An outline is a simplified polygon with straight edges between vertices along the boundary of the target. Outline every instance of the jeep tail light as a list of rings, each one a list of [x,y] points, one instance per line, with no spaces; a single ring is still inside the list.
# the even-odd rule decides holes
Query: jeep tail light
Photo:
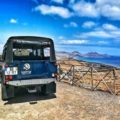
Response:
[[[9,80],[12,80],[13,79],[12,75],[9,75]]]
[[[9,79],[9,77],[7,76],[5,76],[5,80],[8,81]]]
[[[13,79],[13,76],[11,75],[7,76],[9,75],[5,76],[5,81],[8,81]]]
[[[52,73],[52,77],[55,78],[57,78],[57,73]]]

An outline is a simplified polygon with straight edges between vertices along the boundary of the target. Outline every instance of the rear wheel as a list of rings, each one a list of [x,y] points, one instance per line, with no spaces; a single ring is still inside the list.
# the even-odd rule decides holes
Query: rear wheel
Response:
[[[7,90],[5,86],[6,85],[1,84],[1,96],[3,101],[9,100],[8,99],[7,94]]]
[[[41,94],[43,95],[47,95],[46,89],[46,85],[43,85],[41,88]]]
[[[7,85],[1,84],[1,93],[2,97],[1,95],[3,101],[8,100],[13,97],[14,97],[14,87],[13,86],[9,86]]]
[[[56,84],[57,83],[53,82],[42,86],[41,91],[42,94],[45,95],[51,94],[56,92]]]

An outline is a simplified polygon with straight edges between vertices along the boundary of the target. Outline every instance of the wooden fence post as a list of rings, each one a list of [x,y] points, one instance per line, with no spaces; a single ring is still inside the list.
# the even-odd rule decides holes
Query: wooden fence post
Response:
[[[93,65],[92,63],[90,72],[91,76],[91,90],[93,90]]]
[[[61,75],[60,70],[60,64],[58,64],[57,71],[58,69],[58,74],[57,81],[60,81],[60,73]]]
[[[72,79],[71,84],[73,84],[75,74],[75,70],[74,65],[71,67],[73,67],[72,71],[73,69],[72,75]]]
[[[117,78],[115,69],[113,69],[113,78],[114,76],[113,81],[114,79],[113,84],[114,90],[114,94],[116,94],[116,80]]]

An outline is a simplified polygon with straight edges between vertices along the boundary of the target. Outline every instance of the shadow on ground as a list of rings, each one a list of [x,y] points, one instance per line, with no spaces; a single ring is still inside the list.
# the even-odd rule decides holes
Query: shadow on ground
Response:
[[[36,93],[20,92],[22,93],[18,93],[16,96],[16,97],[9,99],[11,100],[6,101],[5,105],[9,104],[13,104],[20,103],[30,102],[30,104],[35,104],[38,102],[36,101],[45,100],[52,99],[56,98],[56,95],[54,94],[50,94],[44,95]]]

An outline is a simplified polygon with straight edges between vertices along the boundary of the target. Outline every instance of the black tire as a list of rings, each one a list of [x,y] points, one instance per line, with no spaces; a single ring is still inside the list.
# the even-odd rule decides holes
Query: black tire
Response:
[[[1,84],[1,97],[3,101],[9,100],[8,99],[6,89],[5,85]]]
[[[3,102],[4,101],[7,101],[11,98],[4,98],[2,97]]]
[[[14,87],[13,86],[9,86],[7,85],[1,84],[1,93],[2,97],[1,95],[3,101],[9,100],[10,98],[14,97]]]
[[[43,85],[41,88],[41,94],[43,95],[47,95],[46,90],[46,85]]]
[[[45,95],[52,94],[56,92],[56,84],[57,83],[53,82],[42,86],[41,91],[42,94]]]

